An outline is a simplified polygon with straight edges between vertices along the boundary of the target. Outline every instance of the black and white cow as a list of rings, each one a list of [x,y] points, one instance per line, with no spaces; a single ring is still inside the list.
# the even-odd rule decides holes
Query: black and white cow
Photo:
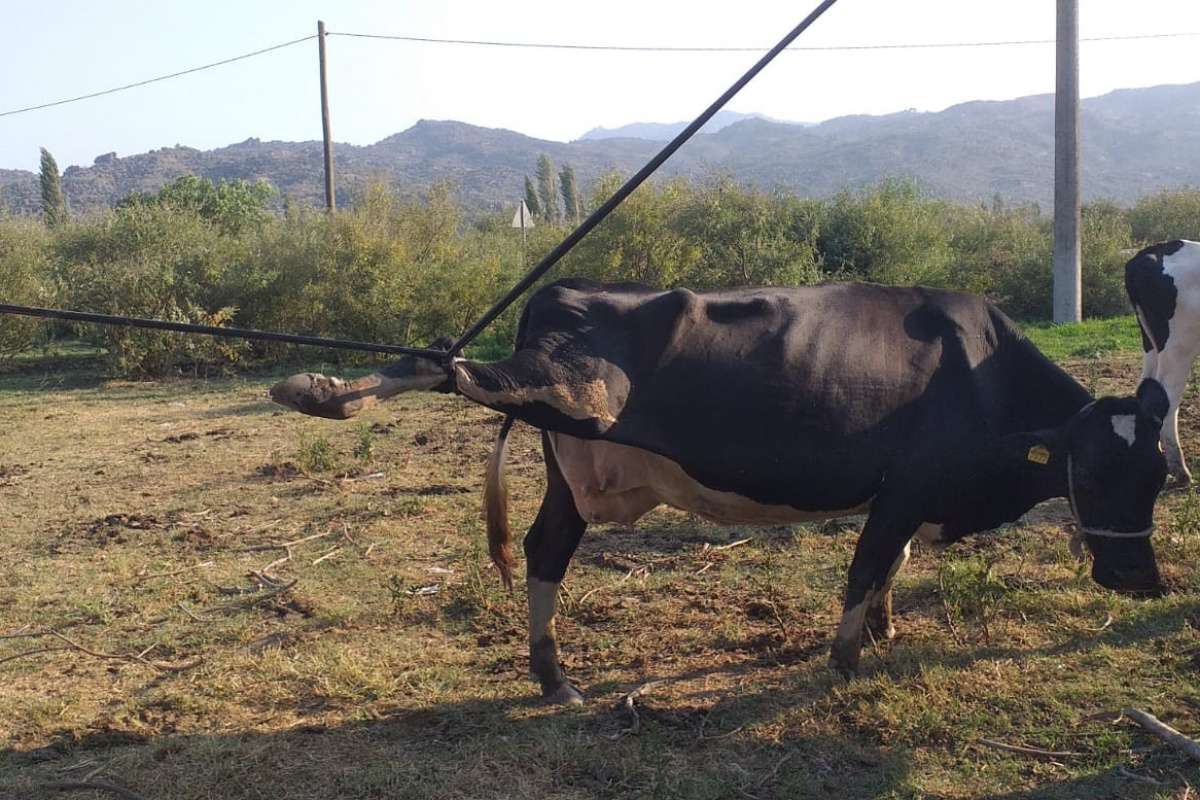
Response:
[[[1179,442],[1178,413],[1194,360],[1200,352],[1200,243],[1177,240],[1158,244],[1143,249],[1127,263],[1125,273],[1126,290],[1139,321],[1144,351],[1143,378],[1155,378],[1165,389],[1169,399],[1169,408],[1162,433],[1162,440],[1171,477],[1178,486],[1187,486],[1192,480]]]
[[[410,357],[375,375],[349,382],[308,374],[294,376],[271,389],[274,400],[309,414],[342,419],[398,392],[420,389],[457,393],[507,415],[487,470],[485,500],[491,556],[509,584],[513,566],[503,475],[505,437],[514,418],[541,429],[548,487],[526,540],[531,668],[548,700],[571,703],[582,699],[560,670],[554,622],[558,586],[588,524],[610,522],[629,524],[662,503],[729,524],[782,523],[868,513],[849,572],[843,615],[832,646],[832,665],[847,675],[857,669],[865,624],[879,637],[892,635],[890,587],[915,535],[943,544],[1015,520],[1041,500],[1067,496],[1094,561],[1093,578],[1105,587],[1136,593],[1159,593],[1162,587],[1150,538],[1154,504],[1167,472],[1157,441],[1169,401],[1158,382],[1145,380],[1134,397],[1093,399],[1086,389],[1041,354],[1000,311],[979,297],[947,291],[859,284],[703,293],[566,280],[536,292],[523,311],[513,357],[489,365],[456,359],[448,366]]]

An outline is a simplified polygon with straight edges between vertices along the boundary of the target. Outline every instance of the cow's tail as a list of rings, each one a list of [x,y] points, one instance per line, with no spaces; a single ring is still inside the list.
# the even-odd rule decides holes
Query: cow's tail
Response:
[[[508,518],[508,495],[504,472],[508,435],[514,420],[513,416],[506,416],[497,436],[494,450],[489,458],[486,471],[484,494],[484,512],[490,556],[507,588],[511,589],[513,584],[512,575],[514,563],[512,551],[512,535]]]

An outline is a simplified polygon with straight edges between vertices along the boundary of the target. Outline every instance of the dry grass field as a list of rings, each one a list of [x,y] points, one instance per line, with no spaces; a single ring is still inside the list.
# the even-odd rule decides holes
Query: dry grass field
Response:
[[[263,397],[274,377],[134,383],[105,381],[87,359],[20,363],[0,375],[0,798],[59,798],[71,782],[116,784],[147,800],[224,798],[836,798],[1199,798],[1200,772],[1175,751],[1114,712],[1136,705],[1191,735],[1200,735],[1200,500],[1192,494],[1163,495],[1154,542],[1174,593],[1156,600],[1126,599],[1095,586],[1067,549],[1065,502],[1045,503],[1018,525],[936,552],[918,549],[896,583],[897,638],[866,650],[862,677],[847,684],[827,669],[827,653],[860,520],[757,529],[717,527],[668,509],[655,512],[633,531],[605,527],[589,531],[569,573],[559,627],[566,668],[589,697],[583,709],[545,708],[527,677],[524,592],[506,593],[487,561],[479,512],[482,472],[500,417],[457,398],[408,396],[345,424],[281,412]],[[542,491],[540,449],[534,431],[517,426],[510,456],[514,528],[530,523]],[[1137,381],[1137,357],[1128,352],[1068,361],[1069,369],[1100,391],[1128,393]],[[636,704],[638,723],[616,706],[626,692],[654,680]],[[1185,418],[1188,451],[1200,461],[1200,417]],[[995,748],[983,740],[1056,752],[1032,757]],[[71,797],[115,797],[88,789]]]

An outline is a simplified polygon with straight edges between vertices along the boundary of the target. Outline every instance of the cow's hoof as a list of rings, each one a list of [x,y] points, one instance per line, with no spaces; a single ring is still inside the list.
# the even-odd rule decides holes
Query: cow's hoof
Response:
[[[830,660],[830,667],[844,679],[851,680],[857,675],[859,662],[859,648],[841,647],[835,642],[832,649]]]
[[[885,617],[881,614],[875,613],[868,613],[864,626],[869,635],[875,641],[893,640],[896,635],[896,629],[890,617]]]
[[[885,625],[868,623],[868,628],[870,635],[877,641],[889,641],[894,639],[896,635],[896,629],[894,625],[889,622]]]
[[[577,706],[584,704],[584,698],[581,692],[569,683],[565,682],[551,692],[543,694],[543,700],[546,704],[553,705]]]
[[[1182,491],[1192,489],[1192,478],[1190,473],[1184,472],[1181,473],[1178,472],[1170,474],[1164,488],[1167,491]]]

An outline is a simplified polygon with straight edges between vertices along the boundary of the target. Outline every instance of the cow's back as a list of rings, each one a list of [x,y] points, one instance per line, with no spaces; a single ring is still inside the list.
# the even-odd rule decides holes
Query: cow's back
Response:
[[[995,356],[998,341],[1019,336],[1005,318],[982,298],[939,290],[855,284],[701,293],[679,290],[659,292],[636,286],[609,286],[572,280],[546,288],[532,298],[521,326],[518,351],[533,349],[601,375],[597,382],[609,390],[613,420],[599,438],[663,454],[707,486],[751,497],[758,501],[812,508],[850,508],[868,500],[897,456],[916,448],[941,446],[985,426],[1002,427],[1006,371]]]

